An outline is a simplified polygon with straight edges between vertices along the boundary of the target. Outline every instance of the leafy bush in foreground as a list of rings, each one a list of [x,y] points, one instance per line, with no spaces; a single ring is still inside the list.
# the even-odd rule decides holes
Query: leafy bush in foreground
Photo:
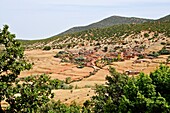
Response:
[[[0,58],[0,112],[4,113],[3,112],[1,104],[2,101],[5,100],[9,101],[12,100],[14,95],[13,92],[13,83],[15,83],[16,78],[17,78],[21,71],[30,69],[31,68],[31,64],[28,64],[24,59],[24,50],[21,46],[21,45],[18,41],[14,40],[15,36],[15,35],[10,33],[8,30],[9,27],[6,25],[3,26],[5,27],[1,30],[0,31],[0,45],[3,45],[4,47],[4,49],[2,53],[1,51]],[[9,102],[7,103],[11,104]]]
[[[13,98],[8,99],[6,100],[10,105],[9,109],[7,111],[14,113],[24,113],[22,112],[29,113],[36,113],[38,108],[39,108],[45,104],[50,101],[50,99],[54,97],[54,94],[52,92],[52,88],[53,88],[50,82],[50,77],[46,75],[38,75],[36,76],[30,76],[26,77],[24,81],[20,81],[23,83],[19,83],[19,81],[17,81],[16,82],[16,86],[14,86],[12,90],[14,94]],[[18,96],[14,96],[17,94],[18,94]]]
[[[110,72],[111,76],[106,77],[107,81],[106,85],[97,86],[96,89],[96,93],[97,95],[93,97],[92,101],[94,106],[93,111],[96,113],[148,113],[169,113],[170,111],[170,104],[169,106],[170,100],[170,73],[169,75],[170,68],[166,66],[161,65],[159,69],[149,75],[146,75],[142,73],[137,77],[128,77],[127,75],[116,72],[114,68],[110,68]]]

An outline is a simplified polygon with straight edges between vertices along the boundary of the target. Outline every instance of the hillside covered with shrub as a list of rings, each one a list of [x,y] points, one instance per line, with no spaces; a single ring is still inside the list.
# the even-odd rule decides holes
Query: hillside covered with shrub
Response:
[[[139,24],[129,24],[115,25],[110,27],[100,28],[95,28],[75,33],[68,34],[60,36],[54,36],[46,39],[38,40],[30,40],[23,41],[25,40],[20,40],[26,48],[41,48],[44,46],[50,46],[53,48],[73,48],[77,45],[81,45],[87,43],[93,45],[95,41],[96,43],[99,42],[107,44],[113,44],[119,41],[123,41],[126,37],[133,35],[135,36],[140,35],[141,32],[143,31],[154,32],[156,36],[160,34],[164,34],[166,37],[170,37],[170,20],[165,19],[167,21],[162,21],[156,20],[158,21],[152,21]],[[161,20],[165,20],[162,17]]]
[[[106,18],[98,22],[94,23],[91,24],[86,26],[74,27],[58,35],[63,35],[72,33],[84,31],[89,29],[100,28],[109,27],[114,25],[129,24],[134,24],[132,23],[137,24],[142,23],[150,21],[154,21],[150,19],[137,18],[133,17],[126,17],[116,16],[112,16],[107,18]]]

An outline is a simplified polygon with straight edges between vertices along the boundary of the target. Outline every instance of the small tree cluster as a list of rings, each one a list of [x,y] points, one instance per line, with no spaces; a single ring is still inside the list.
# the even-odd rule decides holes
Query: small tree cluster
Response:
[[[50,46],[46,46],[42,49],[47,51],[52,49],[51,48]]]
[[[107,81],[106,85],[97,86],[96,91],[97,95],[93,97],[92,102],[94,103],[91,105],[94,105],[93,110],[96,113],[169,113],[170,111],[170,68],[166,66],[161,65],[159,69],[149,75],[144,75],[146,74],[142,73],[137,77],[131,77],[131,78],[124,74],[119,74],[121,73],[116,72],[114,68],[110,68],[110,72],[111,76],[109,76],[106,78],[108,82]]]

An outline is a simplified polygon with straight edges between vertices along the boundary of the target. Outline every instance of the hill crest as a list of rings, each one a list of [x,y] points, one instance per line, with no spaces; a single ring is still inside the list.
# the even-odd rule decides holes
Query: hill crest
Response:
[[[63,35],[72,33],[79,32],[90,29],[96,28],[100,28],[109,27],[114,25],[127,24],[135,24],[142,23],[150,21],[152,21],[152,19],[147,19],[134,17],[130,17],[116,16],[113,16],[106,18],[97,22],[90,24],[86,26],[80,26],[71,28],[57,35]]]

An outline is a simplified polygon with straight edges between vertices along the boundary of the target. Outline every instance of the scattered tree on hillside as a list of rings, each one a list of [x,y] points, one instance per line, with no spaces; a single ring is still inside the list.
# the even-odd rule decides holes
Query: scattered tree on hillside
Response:
[[[46,46],[42,49],[47,51],[52,49],[51,48],[50,46]]]
[[[103,52],[107,52],[108,51],[108,47],[106,46],[105,45]]]

